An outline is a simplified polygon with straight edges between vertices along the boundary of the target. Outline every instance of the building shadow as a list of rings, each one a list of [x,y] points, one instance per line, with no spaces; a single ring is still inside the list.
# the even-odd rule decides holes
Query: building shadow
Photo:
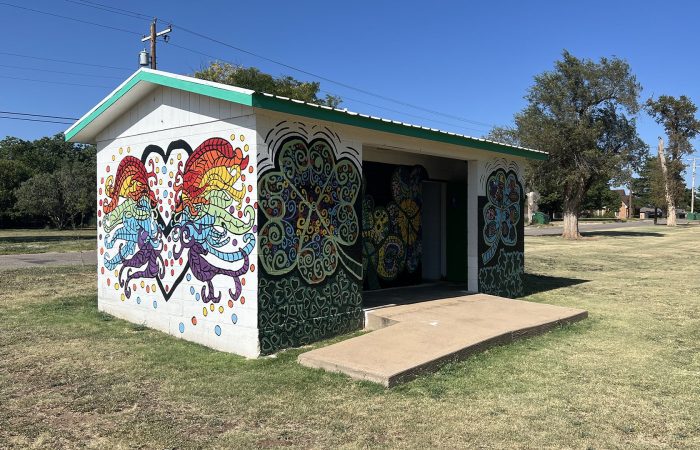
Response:
[[[641,231],[623,230],[600,230],[596,231],[581,232],[581,235],[585,237],[651,237],[663,237],[664,234],[656,232]]]
[[[75,235],[75,236],[66,235],[64,236],[10,236],[0,237],[0,243],[11,244],[33,243],[42,242],[46,243],[70,241],[85,240],[85,241],[92,240],[96,240],[96,236]]]
[[[561,277],[555,277],[537,274],[525,273],[523,276],[523,293],[522,298],[530,295],[553,290],[577,285],[589,282],[590,280]]]

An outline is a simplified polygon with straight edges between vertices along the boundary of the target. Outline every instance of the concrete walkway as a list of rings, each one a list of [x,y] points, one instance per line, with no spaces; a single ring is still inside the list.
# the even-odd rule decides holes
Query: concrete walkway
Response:
[[[50,266],[82,265],[80,264],[91,265],[97,265],[97,259],[96,251],[73,252],[67,252],[63,253],[53,252],[33,254],[0,255],[0,271],[20,268]]]
[[[422,373],[433,371],[448,361],[458,360],[492,346],[511,342],[516,339],[544,332],[560,324],[577,321],[587,317],[587,311],[583,310],[509,299],[482,294],[476,294],[452,298],[383,308],[366,311],[366,328],[375,331],[325,347],[301,354],[297,360],[304,366],[344,373],[355,379],[372,381],[389,387],[412,378]]]

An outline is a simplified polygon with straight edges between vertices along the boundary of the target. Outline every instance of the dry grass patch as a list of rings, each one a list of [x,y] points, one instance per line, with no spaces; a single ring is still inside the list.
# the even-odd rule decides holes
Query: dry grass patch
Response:
[[[557,237],[527,237],[528,300],[589,309],[590,319],[531,339],[496,348],[391,390],[299,366],[294,362],[301,350],[284,351],[274,358],[250,360],[214,351],[104,315],[96,310],[94,269],[70,268],[3,272],[0,288],[0,447],[155,447],[159,448],[234,447],[350,448],[361,447],[518,447],[523,448],[700,447],[700,302],[700,263],[692,250],[700,238],[700,227],[680,227],[674,230],[650,227],[598,235],[593,239],[568,243]]]

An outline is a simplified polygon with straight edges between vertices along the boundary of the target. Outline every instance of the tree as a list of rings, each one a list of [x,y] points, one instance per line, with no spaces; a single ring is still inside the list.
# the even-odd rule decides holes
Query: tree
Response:
[[[520,145],[549,151],[550,159],[532,163],[529,171],[530,185],[541,193],[554,192],[561,196],[564,219],[563,238],[576,239],[581,237],[578,227],[578,218],[587,192],[595,182],[615,180],[624,174],[626,168],[636,165],[647,151],[647,147],[637,134],[634,116],[639,110],[638,98],[641,88],[626,62],[617,58],[601,58],[598,62],[577,58],[564,50],[561,60],[556,62],[554,70],[538,75],[525,98],[528,102],[526,108],[514,117]]]
[[[318,97],[320,86],[320,82],[305,82],[297,80],[290,76],[284,76],[277,78],[265,73],[254,67],[235,66],[228,63],[213,62],[208,66],[194,73],[194,77],[253,90],[300,100],[312,103],[333,107],[337,107],[343,101],[337,96],[327,95],[322,98]]]
[[[665,187],[658,158],[656,157],[646,157],[641,165],[637,178],[632,179],[631,185],[632,189],[640,204],[646,207],[653,207],[655,211],[654,222],[657,223],[658,211],[665,206]]]
[[[667,226],[676,226],[676,208],[685,191],[685,184],[682,174],[685,167],[683,159],[694,151],[690,140],[696,136],[700,130],[700,123],[695,116],[697,108],[692,101],[683,95],[678,98],[672,96],[662,95],[656,100],[650,99],[645,103],[646,110],[655,121],[664,127],[668,140],[668,146],[665,150],[661,139],[659,139],[659,161],[664,182],[667,211]]]
[[[69,219],[68,213],[63,206],[62,192],[57,177],[52,174],[40,174],[34,176],[22,184],[16,191],[17,201],[15,207],[17,211],[23,214],[33,216],[46,217],[57,229],[64,229]]]
[[[613,211],[619,210],[622,200],[620,196],[617,192],[611,190],[609,183],[605,180],[601,179],[593,183],[587,193],[581,205],[582,210],[586,210],[591,211],[607,209]]]

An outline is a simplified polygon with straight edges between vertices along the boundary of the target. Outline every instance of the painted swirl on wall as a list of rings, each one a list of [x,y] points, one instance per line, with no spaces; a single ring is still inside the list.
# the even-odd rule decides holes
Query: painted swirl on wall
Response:
[[[480,209],[479,226],[481,230],[479,244],[480,253],[479,264],[479,291],[499,296],[516,297],[522,294],[522,282],[524,255],[523,232],[524,223],[522,213],[524,199],[522,185],[515,170],[499,167],[490,173],[486,180],[485,187],[486,196],[479,198]]]
[[[269,133],[268,152],[258,155],[261,161],[273,161],[260,176],[258,183],[260,191],[259,259],[262,269],[260,273],[258,323],[262,353],[271,353],[282,348],[306,344],[316,340],[361,327],[361,282],[362,273],[358,203],[361,186],[361,171],[354,159],[341,154],[337,147],[342,144],[336,133],[324,128],[282,121]]]

